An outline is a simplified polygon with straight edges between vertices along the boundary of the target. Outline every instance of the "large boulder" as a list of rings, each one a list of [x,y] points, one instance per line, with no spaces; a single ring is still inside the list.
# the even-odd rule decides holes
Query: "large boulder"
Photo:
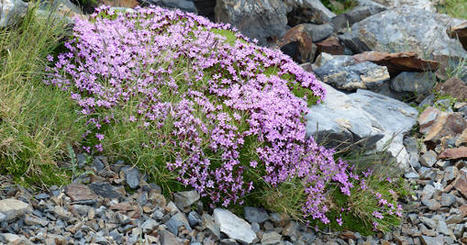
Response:
[[[273,43],[284,35],[288,28],[287,25],[287,15],[288,9],[284,2],[280,0],[217,0],[215,11],[215,18],[217,22],[231,23],[235,27],[243,34],[251,38],[256,38],[261,46]]]
[[[406,169],[409,167],[409,155],[403,144],[403,136],[408,133],[417,122],[418,111],[414,108],[402,102],[389,97],[366,90],[359,89],[357,92],[349,95],[353,102],[354,103],[359,105],[362,109],[373,117],[379,124],[385,136],[376,143],[376,151],[385,151],[391,154],[395,158],[399,168]]]
[[[288,14],[289,24],[292,26],[304,23],[322,24],[327,23],[336,15],[328,9],[322,4],[320,0],[286,0],[284,1],[292,11]]]
[[[0,28],[17,23],[21,20],[21,18],[25,16],[26,13],[28,8],[28,4],[20,0],[2,0],[0,3]]]
[[[421,57],[431,56],[430,58],[444,61],[451,57],[467,57],[467,53],[458,40],[452,39],[446,34],[446,27],[461,24],[462,20],[452,18],[446,15],[438,14],[418,8],[405,6],[400,8],[390,9],[369,17],[359,22],[352,25],[351,31],[347,32],[339,37],[344,44],[355,53],[371,50],[385,52],[400,52],[411,51],[416,53]]]
[[[330,84],[336,88],[353,91],[360,89],[376,89],[380,86],[382,86],[385,81],[389,80],[390,76],[386,67],[377,65],[371,62],[357,62],[352,56],[340,55],[333,56],[322,52],[320,60],[321,61],[323,56],[330,56],[327,62],[322,62],[319,67],[314,67],[313,72],[324,82]]]
[[[187,12],[198,13],[195,4],[192,0],[142,0],[140,1],[144,4],[161,6],[162,7],[173,9],[179,9]]]
[[[388,7],[392,8],[396,8],[404,6],[409,6],[421,9],[428,11],[435,12],[436,10],[435,5],[435,1],[431,0],[372,0],[374,1]]]
[[[318,142],[330,147],[342,148],[353,144],[367,150],[386,151],[392,155],[396,160],[400,169],[407,169],[409,162],[409,155],[403,144],[403,137],[415,124],[418,113],[416,109],[400,101],[366,90],[357,89],[357,92],[348,95],[339,91],[325,84],[323,84],[327,92],[327,96],[324,102],[311,107],[306,117],[307,123],[306,128],[308,136],[313,136]]]

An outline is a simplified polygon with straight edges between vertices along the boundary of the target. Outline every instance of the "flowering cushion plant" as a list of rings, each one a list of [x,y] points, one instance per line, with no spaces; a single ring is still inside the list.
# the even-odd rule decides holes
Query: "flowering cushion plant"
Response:
[[[88,132],[83,137],[83,149],[91,153],[103,151],[127,158],[146,170],[154,180],[171,189],[173,179],[185,186],[190,186],[213,202],[227,206],[234,203],[242,203],[245,195],[263,186],[275,187],[294,178],[300,178],[306,195],[302,209],[304,215],[328,224],[326,196],[328,186],[338,187],[343,195],[350,195],[353,185],[348,164],[342,160],[334,161],[334,151],[320,146],[310,137],[306,137],[304,117],[308,106],[324,99],[325,91],[313,74],[307,72],[279,51],[260,47],[225,24],[215,24],[204,18],[193,14],[159,8],[139,8],[131,12],[116,12],[104,5],[91,16],[91,21],[75,18],[74,37],[64,45],[69,51],[48,59],[56,65],[48,68],[50,75],[46,83],[65,89],[81,108],[81,113],[87,117]]]

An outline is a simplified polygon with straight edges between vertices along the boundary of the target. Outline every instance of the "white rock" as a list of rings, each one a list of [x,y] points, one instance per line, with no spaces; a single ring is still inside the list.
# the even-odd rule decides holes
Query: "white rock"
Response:
[[[225,233],[228,237],[236,240],[243,243],[252,243],[257,237],[253,231],[250,224],[244,220],[235,215],[231,212],[225,209],[216,208],[213,215],[216,223],[219,225],[221,232]]]
[[[24,202],[15,199],[9,198],[10,199],[6,199],[0,200],[0,213],[2,213],[6,216],[5,220],[8,221],[13,220],[27,213],[32,211],[30,205]]]

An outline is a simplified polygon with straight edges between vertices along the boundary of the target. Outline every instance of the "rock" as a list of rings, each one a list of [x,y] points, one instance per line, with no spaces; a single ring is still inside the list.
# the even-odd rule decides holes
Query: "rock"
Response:
[[[17,23],[26,15],[28,7],[28,4],[20,0],[5,0],[0,3],[0,28],[6,27],[10,25],[13,25]]]
[[[418,173],[416,172],[407,172],[409,173],[405,173],[404,176],[405,178],[410,179],[419,179],[420,177]]]
[[[286,0],[285,2],[292,11],[288,15],[288,24],[292,26],[304,23],[322,24],[327,23],[336,15],[329,10],[318,0]]]
[[[352,57],[340,55],[342,56],[333,56],[335,57],[312,71],[324,82],[330,84],[336,88],[353,91],[360,88],[363,89],[375,89],[380,86],[386,81],[389,80],[389,74],[386,67],[377,65],[373,63],[369,62],[356,63]]]
[[[455,184],[454,187],[465,197],[463,198],[467,198],[467,180],[466,173],[462,174],[461,175],[458,179],[457,179]]]
[[[5,216],[4,220],[7,221],[11,221],[15,219],[19,218],[28,213],[32,212],[32,208],[29,204],[16,199],[10,198],[6,199],[0,200],[0,214],[1,212]]]
[[[124,172],[125,180],[126,182],[131,189],[135,189],[139,186],[140,180],[140,175],[139,170],[133,167],[124,167],[120,170]]]
[[[104,198],[112,198],[112,199],[121,197],[121,194],[115,190],[115,188],[110,184],[106,182],[94,182],[89,185],[89,188],[95,192],[98,195]]]
[[[195,211],[191,211],[188,215],[188,220],[191,227],[193,227],[197,226],[197,225],[202,223],[202,220],[200,215]]]
[[[192,230],[186,217],[183,213],[179,212],[178,212],[174,215],[165,223],[167,227],[167,229],[175,235],[178,235],[179,226],[180,227],[184,226],[188,231],[191,231]]]
[[[459,40],[462,44],[465,50],[467,50],[467,21],[458,25],[449,27],[447,30],[447,33],[451,39],[452,38],[459,39]]]
[[[334,55],[343,55],[344,53],[344,48],[340,43],[337,37],[333,36],[331,36],[326,39],[317,43],[316,42],[317,49],[317,53],[328,53]]]
[[[202,227],[205,227],[211,234],[215,236],[216,239],[220,239],[221,236],[220,229],[219,225],[216,223],[213,217],[205,213],[205,214],[202,215]]]
[[[304,63],[313,60],[316,52],[316,47],[312,41],[312,36],[306,31],[304,25],[297,25],[291,29],[284,35],[279,42],[279,46],[281,51],[286,54],[293,58],[296,62],[300,63]]]
[[[130,8],[134,8],[138,6],[139,4],[140,3],[136,0],[121,0],[117,1],[109,0],[103,0],[103,4],[108,5],[106,6],[117,7]]]
[[[444,239],[442,235],[439,235],[435,237],[425,236],[421,236],[421,240],[424,245],[437,245],[444,244]]]
[[[268,212],[263,209],[252,207],[244,207],[244,211],[245,219],[249,221],[251,223],[256,223],[261,224],[270,218],[269,217]]]
[[[415,52],[403,52],[393,53],[373,51],[368,51],[366,52],[360,53],[353,56],[355,60],[359,62],[363,62],[368,61],[387,67],[390,74],[393,78],[403,71],[417,72],[430,71],[436,71],[439,66],[439,62],[432,60],[428,60],[420,58]]]
[[[439,156],[440,159],[456,159],[467,158],[467,147],[463,146],[465,147],[453,148],[447,149],[442,152]]]
[[[404,6],[400,8],[391,9],[378,13],[352,25],[352,31],[339,36],[344,45],[356,53],[370,50],[384,52],[402,52],[411,51],[416,53],[423,58],[425,54],[431,54],[430,56],[436,60],[445,60],[450,57],[456,57],[461,58],[467,56],[467,52],[463,49],[461,44],[456,40],[450,39],[444,31],[446,26],[454,25],[462,21],[448,16],[434,13],[418,8]]]
[[[449,193],[442,193],[441,198],[440,204],[443,206],[449,207],[450,206],[456,202],[456,198],[453,194]]]
[[[391,82],[391,87],[394,91],[399,92],[410,92],[414,93],[418,95],[426,95],[430,93],[436,81],[434,73],[426,72],[422,73],[416,72],[402,72],[394,78]]]
[[[281,240],[282,236],[276,232],[272,231],[274,232],[267,232],[263,234],[263,236],[261,240],[261,244],[264,245],[274,245],[281,244]]]
[[[449,79],[443,83],[439,83],[436,87],[436,91],[437,91],[444,95],[448,95],[459,100],[459,101],[463,101],[467,100],[467,84],[458,78],[454,77]]]
[[[24,222],[27,225],[40,225],[44,227],[48,225],[49,223],[49,221],[45,219],[43,219],[30,215],[25,215]]]
[[[306,132],[308,136],[313,136],[317,142],[326,146],[334,148],[339,147],[345,147],[360,141],[359,147],[373,148],[377,141],[384,137],[381,127],[375,118],[365,111],[359,103],[355,103],[352,98],[345,94],[336,90],[327,84],[323,84],[327,92],[327,96],[323,103],[311,107],[306,118],[307,122],[306,127]]]
[[[182,245],[182,243],[178,241],[177,237],[173,234],[165,230],[160,230],[162,231],[159,231],[161,245]]]
[[[60,206],[55,206],[53,210],[56,216],[64,220],[68,220],[73,217],[72,213],[68,211],[64,208]]]
[[[90,200],[95,201],[97,201],[98,196],[87,186],[82,184],[71,184],[65,187],[65,194],[70,197],[73,202],[90,201]]]
[[[370,91],[360,89],[355,93],[348,95],[355,103],[360,105],[362,109],[372,116],[384,131],[384,137],[376,143],[376,150],[381,151],[385,150],[391,154],[396,159],[400,169],[407,169],[408,167],[409,156],[403,144],[403,138],[405,134],[409,132],[416,123],[418,112],[416,109],[402,102]]]
[[[388,7],[393,8],[398,8],[404,6],[409,6],[421,9],[432,12],[435,12],[436,10],[435,6],[435,2],[428,0],[372,0],[374,1]]]
[[[149,233],[153,231],[159,224],[158,222],[150,218],[146,220],[145,220],[143,224],[142,223],[141,228],[143,232],[144,233]]]
[[[372,6],[358,6],[344,13],[339,15],[332,18],[331,23],[334,28],[334,32],[339,32],[344,31],[355,23],[356,23],[370,16],[385,10],[388,8],[380,5],[374,5]]]
[[[444,172],[444,180],[449,183],[450,181],[454,180],[457,176],[458,175],[458,171],[457,167],[454,166],[450,166],[446,168]]]
[[[443,112],[433,107],[428,107],[419,115],[418,122],[420,126],[420,132],[425,135],[424,140],[425,142],[430,141],[435,143],[439,143],[443,137],[454,137],[457,135],[462,133],[467,126],[467,122],[460,113],[451,113]]]
[[[183,210],[188,207],[189,207],[201,198],[198,192],[193,190],[191,191],[178,192],[174,194],[174,201],[176,205],[179,209]]]
[[[421,199],[431,199],[433,196],[436,190],[432,185],[428,184],[426,186],[425,184],[424,190],[423,188]]]
[[[437,153],[431,150],[421,156],[420,161],[422,165],[427,167],[431,167],[436,163],[437,159]]]
[[[197,9],[194,2],[189,0],[141,0],[141,2],[147,4],[151,5],[155,5],[171,9],[179,9],[183,11],[194,13],[198,13]]]
[[[216,208],[213,215],[215,220],[216,224],[218,224],[221,232],[225,233],[228,237],[236,240],[243,243],[251,243],[257,238],[256,234],[252,230],[250,224],[244,220],[238,217],[229,211],[225,209]]]
[[[277,40],[285,34],[287,30],[287,13],[288,9],[284,2],[280,0],[218,0],[215,9],[215,16],[216,22],[220,22],[229,23],[236,27],[242,34],[251,38],[251,39],[256,38],[260,45],[266,45]]]
[[[332,25],[328,24],[315,25],[317,24],[300,24],[299,26],[303,25],[304,26],[304,30],[312,37],[312,41],[314,42],[318,42],[323,40],[327,38],[333,33],[333,29]]]

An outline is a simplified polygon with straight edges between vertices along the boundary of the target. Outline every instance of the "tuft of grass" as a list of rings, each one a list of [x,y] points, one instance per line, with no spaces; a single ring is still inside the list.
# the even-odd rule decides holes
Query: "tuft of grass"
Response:
[[[358,2],[354,0],[322,0],[323,5],[325,6],[337,15],[344,13],[358,5]]]
[[[35,17],[37,6],[32,4],[22,23],[17,26],[0,30],[0,169],[0,173],[12,175],[15,180],[26,185],[41,185],[62,184],[69,179],[69,171],[59,167],[59,163],[67,158],[67,146],[79,141],[84,130],[84,123],[77,112],[77,108],[66,93],[57,88],[43,84],[44,72],[47,55],[59,47],[64,34],[64,24],[55,19]]]
[[[467,5],[465,1],[466,0],[444,0],[443,2],[439,3],[436,7],[437,11],[440,13],[447,14],[451,16],[456,18],[467,19]]]

